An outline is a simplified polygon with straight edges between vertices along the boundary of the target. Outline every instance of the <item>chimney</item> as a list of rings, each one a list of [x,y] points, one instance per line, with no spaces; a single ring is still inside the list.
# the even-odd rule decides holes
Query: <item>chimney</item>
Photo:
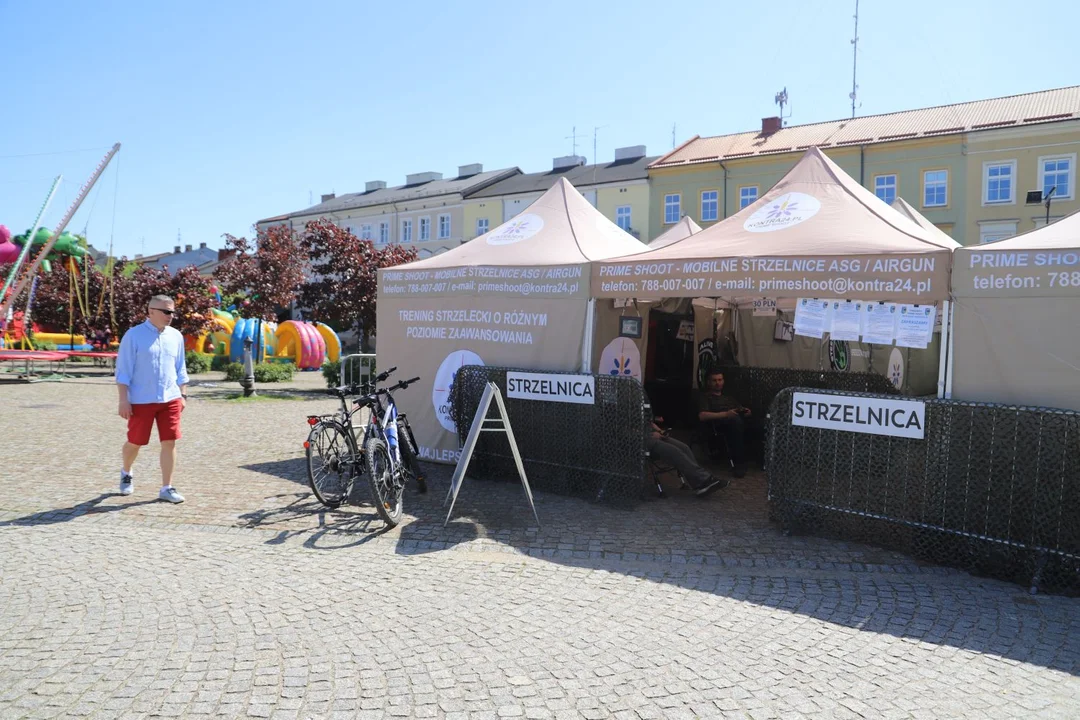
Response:
[[[382,189],[386,189],[387,185],[385,181],[378,180],[376,181],[370,181],[366,182],[365,187],[365,192],[371,192]]]
[[[217,256],[218,262],[234,255],[235,251],[228,249],[222,248],[217,251]]]
[[[143,257],[143,254],[139,253],[136,253],[134,257],[134,259],[139,259]]]
[[[480,163],[475,163],[473,164],[459,166],[458,171],[458,177],[467,177],[479,174],[483,172],[483,165]]]
[[[442,179],[442,174],[437,172],[424,172],[407,175],[406,178],[406,185],[409,186],[421,184]]]
[[[175,247],[174,245],[174,254],[179,254],[181,251],[181,247],[180,245],[176,245]]]
[[[642,145],[634,146],[620,148],[615,149],[615,162],[619,161],[634,160],[642,158],[646,156],[646,146]]]
[[[324,203],[335,198],[337,194],[333,193],[329,193],[327,194],[322,194],[320,202]]]
[[[188,244],[186,245],[185,246],[185,252],[190,252],[192,249],[192,245]]]
[[[553,159],[553,170],[563,170],[584,165],[586,161],[585,157],[574,155],[559,157]]]
[[[207,248],[207,244],[206,242],[202,242],[199,244],[199,248],[201,249],[205,249]]]
[[[762,128],[761,135],[765,136],[769,136],[780,130],[782,126],[780,117],[773,116],[775,117],[762,118]]]

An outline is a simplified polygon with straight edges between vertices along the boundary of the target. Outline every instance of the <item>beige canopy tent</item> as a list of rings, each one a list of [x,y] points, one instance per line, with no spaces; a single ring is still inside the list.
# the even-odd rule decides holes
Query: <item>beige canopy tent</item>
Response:
[[[600,214],[566,179],[561,179],[522,213],[493,230],[441,255],[378,272],[377,337],[380,367],[397,366],[396,378],[422,377],[420,382],[401,394],[402,406],[407,409],[424,459],[452,463],[458,454],[458,441],[449,410],[449,388],[458,367],[479,364],[555,371],[580,370],[591,359],[594,317],[590,291],[590,261],[645,251],[644,245]]]
[[[593,264],[593,292],[597,298],[634,298],[640,301],[668,298],[721,298],[718,307],[747,308],[756,299],[776,300],[777,309],[793,308],[796,298],[935,304],[947,301],[952,251],[958,244],[936,229],[932,232],[888,206],[844,172],[816,148],[811,148],[774,187],[753,204],[713,226],[665,247],[627,258]],[[798,338],[792,343],[773,342],[773,320],[758,319],[739,328],[740,361],[752,364],[782,364],[793,353],[821,355],[822,342]],[[939,392],[943,392],[945,363],[931,361],[939,372]],[[743,353],[757,348],[757,357]]]
[[[890,206],[895,210],[914,222],[923,228],[932,235],[939,238],[944,243],[952,248],[960,247],[960,244],[952,239],[949,235],[936,226],[902,198],[898,196],[894,200]]]
[[[677,223],[648,244],[649,250],[655,250],[681,241],[699,232],[703,229],[688,216],[685,216]]]
[[[1074,213],[1055,223],[1006,240],[956,250],[952,287],[955,308],[953,346],[948,383],[952,396],[964,400],[1053,407],[1080,411],[1080,213]]]

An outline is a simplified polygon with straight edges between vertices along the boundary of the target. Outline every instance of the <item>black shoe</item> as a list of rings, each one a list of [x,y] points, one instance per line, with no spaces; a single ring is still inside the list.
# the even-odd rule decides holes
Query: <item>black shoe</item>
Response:
[[[424,494],[428,491],[426,480],[424,476],[417,476],[416,478],[418,494]]]
[[[712,476],[707,482],[698,488],[695,489],[695,494],[700,497],[706,496],[718,490],[725,488],[729,483],[729,479]]]
[[[747,467],[745,463],[740,463],[735,465],[733,469],[733,473],[736,478],[744,478],[747,472]]]

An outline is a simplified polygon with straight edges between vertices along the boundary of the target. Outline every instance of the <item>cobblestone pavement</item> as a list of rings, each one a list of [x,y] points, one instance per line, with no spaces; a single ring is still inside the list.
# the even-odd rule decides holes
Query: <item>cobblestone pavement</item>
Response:
[[[432,493],[406,496],[407,522],[386,533],[360,488],[357,505],[333,512],[322,510],[307,490],[302,452],[306,414],[333,409],[328,398],[227,400],[232,386],[204,384],[186,414],[176,486],[188,497],[179,507],[157,502],[155,445],[136,464],[136,492],[128,498],[114,494],[124,423],[115,416],[115,391],[106,377],[27,385],[0,384],[0,718],[73,717],[553,717],[1072,718],[1080,715],[1080,600],[1025,593],[1024,588],[918,563],[905,556],[854,544],[781,535],[767,521],[763,478],[748,478],[704,501],[679,495],[626,512],[538,493],[539,528],[515,485],[466,482],[448,528],[442,527],[448,470],[432,468]],[[293,387],[315,389],[320,378],[307,373]]]

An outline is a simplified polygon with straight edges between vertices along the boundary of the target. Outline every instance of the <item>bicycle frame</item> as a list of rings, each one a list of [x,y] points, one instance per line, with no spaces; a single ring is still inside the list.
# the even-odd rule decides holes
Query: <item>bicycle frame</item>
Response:
[[[387,446],[391,473],[396,476],[401,464],[400,439],[397,435],[397,420],[398,416],[396,405],[391,394],[386,392],[385,410],[377,397],[371,409],[365,433],[365,443],[368,437],[374,436],[380,438]]]

